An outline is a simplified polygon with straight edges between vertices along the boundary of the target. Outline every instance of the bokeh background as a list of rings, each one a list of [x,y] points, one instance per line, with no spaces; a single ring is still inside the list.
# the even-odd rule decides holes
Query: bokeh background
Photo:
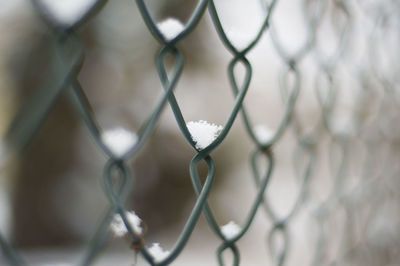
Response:
[[[399,4],[395,1],[321,1],[279,0],[271,19],[272,35],[268,32],[247,56],[253,67],[253,74],[245,105],[253,121],[273,131],[278,128],[286,108],[282,95],[282,82],[294,82],[283,54],[298,54],[307,42],[312,40],[313,45],[296,63],[301,75],[301,89],[295,108],[293,122],[295,130],[288,129],[273,147],[276,165],[266,192],[269,202],[278,216],[284,217],[294,206],[302,188],[302,173],[308,160],[314,161],[311,177],[299,210],[288,225],[290,240],[286,265],[400,265],[399,167],[399,99],[398,76]],[[0,230],[19,249],[30,265],[67,265],[74,262],[89,239],[108,205],[100,180],[107,158],[97,146],[80,118],[67,94],[62,94],[29,145],[10,160],[2,160],[0,184]],[[121,126],[135,132],[154,108],[163,91],[155,66],[155,54],[161,47],[147,29],[133,0],[109,1],[102,10],[77,31],[85,47],[85,59],[78,77],[100,124],[105,129]],[[191,210],[196,198],[189,177],[189,163],[195,153],[181,135],[171,110],[167,105],[153,135],[131,165],[135,178],[135,184],[126,208],[134,210],[146,224],[146,243],[159,242],[167,249],[173,245]],[[50,58],[52,31],[29,1],[16,0],[12,1],[0,0],[0,133],[5,137],[12,122],[47,83],[52,73]],[[227,67],[232,56],[220,41],[207,11],[196,28],[178,47],[184,54],[185,62],[184,71],[175,92],[186,121],[204,120],[223,125],[231,111],[234,100],[227,75]],[[217,166],[217,176],[209,201],[221,225],[233,220],[242,225],[256,194],[256,187],[252,179],[249,158],[255,147],[245,130],[243,119],[239,115],[228,137],[212,154]],[[224,25],[237,46],[246,45],[255,35],[265,16],[262,1],[219,0],[215,2]],[[261,208],[250,230],[238,243],[242,265],[275,265],[268,238],[273,222]],[[187,246],[173,265],[217,265],[215,252],[221,242],[212,232],[202,216]],[[164,1],[148,0],[148,5],[157,22],[171,16],[185,23],[198,2],[193,0],[176,0]],[[98,261],[98,265],[133,265],[134,255],[124,239],[110,238]],[[303,6],[313,7],[318,2],[323,2],[324,6],[315,36],[310,37],[310,27],[304,18]],[[316,156],[311,159],[302,150],[298,140],[308,138],[315,144]],[[2,141],[1,158],[6,158],[14,143]],[[322,107],[320,102],[335,101],[331,108]],[[245,71],[239,67],[236,74],[241,77]],[[0,265],[7,265],[6,261],[0,256]],[[148,265],[139,259],[138,265]]]

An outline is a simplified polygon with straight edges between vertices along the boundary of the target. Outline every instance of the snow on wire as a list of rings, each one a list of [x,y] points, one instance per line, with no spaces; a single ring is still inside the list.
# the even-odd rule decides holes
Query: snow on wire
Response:
[[[223,128],[222,126],[214,125],[216,124],[211,124],[206,121],[202,120],[197,121],[199,122],[195,122],[191,121],[187,123],[187,127],[189,131],[191,134],[193,140],[196,144],[196,148],[200,150],[201,150],[205,148],[211,144],[218,136],[218,135]]]
[[[331,148],[323,151],[331,156],[335,164],[337,174],[330,173],[335,177],[335,184],[341,184],[334,187],[326,202],[316,205],[315,210],[317,227],[324,229],[319,232],[319,237],[324,240],[326,224],[325,220],[330,220],[335,210],[334,205],[350,210],[352,215],[345,216],[349,224],[354,223],[352,219],[361,217],[356,216],[356,204],[350,200],[354,201],[354,196],[346,195],[345,183],[341,178],[346,179],[346,164],[350,164],[352,157],[358,156],[350,156],[348,149],[354,137],[363,137],[360,130],[368,117],[368,124],[371,123],[371,127],[365,127],[374,134],[370,136],[372,140],[363,139],[357,143],[364,151],[376,150],[373,141],[378,140],[377,144],[384,142],[391,144],[398,142],[397,127],[392,127],[396,122],[398,110],[397,102],[392,116],[388,110],[384,110],[393,99],[397,99],[397,94],[392,92],[398,87],[398,81],[391,81],[391,75],[396,76],[396,72],[385,75],[375,77],[378,66],[371,67],[368,62],[366,69],[371,68],[372,71],[361,69],[353,69],[348,73],[360,72],[359,83],[356,87],[364,88],[364,84],[368,84],[368,91],[372,91],[371,88],[377,89],[379,104],[375,106],[386,106],[378,111],[376,116],[370,116],[367,108],[370,104],[359,105],[346,103],[345,113],[343,105],[333,104],[335,93],[339,91],[341,84],[340,77],[335,74],[336,65],[342,67],[345,71],[347,65],[357,68],[358,65],[364,65],[363,60],[355,64],[348,64],[351,60],[351,53],[344,53],[347,44],[343,40],[350,39],[346,29],[352,27],[346,19],[357,18],[352,13],[352,8],[347,8],[347,3],[352,1],[338,0],[332,1],[332,6],[325,10],[316,3],[330,2],[328,1],[306,0],[302,1],[309,7],[304,9],[307,27],[305,39],[307,45],[292,56],[285,52],[283,43],[275,32],[280,26],[274,26],[275,30],[270,33],[275,51],[285,65],[284,81],[277,86],[284,94],[297,95],[299,88],[304,87],[301,81],[303,76],[309,76],[302,74],[302,58],[308,55],[317,46],[325,39],[318,35],[317,27],[323,20],[319,21],[319,17],[329,13],[333,18],[338,17],[340,22],[333,25],[338,35],[326,40],[337,39],[334,43],[340,44],[333,60],[329,60],[328,66],[325,65],[322,54],[316,53],[316,67],[319,68],[318,77],[326,80],[330,84],[317,80],[315,87],[321,95],[317,96],[321,109],[321,120],[315,121],[315,133],[313,127],[310,131],[302,130],[303,122],[294,110],[297,96],[289,97],[283,104],[286,108],[285,115],[274,131],[264,126],[254,126],[248,118],[243,104],[247,87],[246,84],[253,84],[251,72],[255,65],[251,65],[248,54],[269,29],[270,22],[268,19],[272,13],[273,7],[277,1],[262,1],[268,14],[260,30],[257,34],[248,35],[248,31],[239,31],[235,28],[225,31],[219,17],[218,11],[214,6],[214,1],[199,1],[199,5],[195,10],[193,16],[188,19],[186,25],[182,24],[177,18],[168,18],[157,23],[146,10],[144,0],[136,0],[139,10],[151,32],[159,39],[162,47],[158,53],[156,66],[159,73],[168,73],[167,77],[160,77],[162,87],[168,91],[164,99],[155,110],[161,110],[174,95],[174,86],[179,83],[180,73],[183,68],[184,54],[190,51],[189,45],[183,54],[179,49],[179,42],[184,39],[197,29],[198,24],[203,15],[208,13],[222,42],[232,53],[233,57],[228,69],[230,71],[228,76],[232,89],[238,92],[235,110],[225,126],[226,130],[226,137],[236,119],[236,114],[243,111],[247,129],[252,143],[257,149],[252,158],[252,177],[256,179],[257,188],[259,192],[255,206],[248,219],[244,221],[242,227],[232,221],[220,227],[218,223],[213,221],[213,214],[207,204],[213,205],[207,201],[213,178],[216,176],[216,164],[211,155],[204,152],[198,154],[193,158],[201,160],[206,159],[210,166],[209,173],[205,182],[197,182],[204,187],[194,187],[198,190],[196,206],[192,212],[196,215],[191,215],[187,221],[189,226],[185,227],[177,242],[170,251],[163,249],[159,243],[153,243],[150,247],[146,248],[144,236],[143,222],[135,213],[125,211],[123,194],[118,194],[119,190],[113,187],[113,181],[106,187],[105,192],[110,200],[108,213],[113,213],[117,210],[125,214],[126,219],[125,224],[119,213],[113,216],[109,226],[109,215],[101,221],[103,229],[96,232],[93,239],[100,239],[110,231],[115,237],[122,237],[128,234],[127,227],[132,229],[134,236],[129,240],[133,250],[137,253],[141,252],[150,265],[166,265],[167,262],[162,263],[169,255],[173,253],[168,263],[172,263],[182,250],[194,229],[196,223],[202,212],[206,212],[209,224],[221,241],[221,248],[217,251],[218,259],[222,257],[224,251],[230,249],[234,254],[234,265],[239,265],[239,250],[235,246],[240,234],[244,235],[249,228],[260,204],[264,205],[264,210],[273,225],[269,231],[268,239],[270,240],[268,244],[273,252],[275,245],[274,241],[278,239],[277,244],[281,243],[281,250],[275,249],[276,254],[271,254],[272,259],[278,258],[274,265],[284,265],[288,248],[292,242],[289,228],[307,199],[312,199],[312,189],[308,189],[310,184],[310,177],[318,161],[314,157],[321,140],[316,138],[326,137],[335,149]],[[83,54],[77,47],[75,41],[80,39],[76,31],[84,23],[101,9],[107,1],[103,0],[72,0],[68,1],[42,0],[32,0],[42,4],[37,6],[39,12],[48,23],[57,22],[51,27],[56,38],[54,48],[58,50],[57,54],[73,59],[73,66],[62,66],[66,73],[60,73],[63,79],[62,87],[55,87],[54,91],[61,91],[64,87],[74,91],[74,99],[78,101],[83,114],[81,122],[87,125],[93,138],[98,140],[100,131],[100,141],[99,146],[104,149],[107,155],[111,155],[105,167],[103,178],[109,178],[105,181],[121,178],[130,178],[134,181],[139,181],[128,169],[131,165],[127,163],[128,159],[134,160],[133,154],[139,154],[140,145],[134,145],[148,142],[151,135],[160,119],[159,113],[154,111],[146,122],[140,125],[140,143],[138,143],[138,137],[135,133],[121,127],[110,129],[103,131],[96,122],[96,116],[90,106],[90,98],[85,94],[85,90],[79,91],[79,81],[78,74],[83,61]],[[277,216],[271,203],[264,193],[271,175],[275,159],[273,150],[284,132],[288,131],[287,128],[292,128],[296,139],[296,148],[294,168],[297,174],[303,178],[299,188],[300,192],[292,210],[287,217],[282,218]],[[35,132],[41,126],[47,115],[51,113],[51,107],[46,107],[45,103],[51,106],[57,100],[56,96],[47,102],[42,98],[39,105],[47,108],[24,108],[18,116],[12,121],[11,125],[18,125],[14,128],[10,127],[9,132],[18,134],[9,134],[17,136],[17,142],[27,143],[34,138]],[[206,149],[216,140],[224,127],[202,120],[196,122],[191,120],[186,125],[194,144],[195,148],[199,151]],[[328,241],[322,244],[318,241],[315,252],[314,265],[348,264],[347,261],[340,261],[340,258],[347,258],[347,250],[343,249],[343,254],[335,254],[337,261],[332,262],[326,261],[319,254],[329,253],[330,246]],[[11,246],[0,233],[0,242],[3,253],[0,259],[6,258],[6,263],[15,266],[29,265],[19,258],[18,251]],[[99,240],[89,243],[86,260],[80,265],[85,266],[93,265],[95,259],[101,251],[103,243]],[[233,71],[237,63],[243,63],[249,74],[242,86],[236,85],[238,79]],[[177,71],[164,71],[162,61],[167,54],[180,60],[173,61],[176,65],[172,68]],[[268,167],[267,176],[257,169],[257,163],[262,157],[267,159]],[[358,195],[357,202],[369,202],[369,198],[364,196],[377,191],[371,188],[356,194]],[[385,145],[389,155],[384,157],[394,157],[398,152],[395,148],[399,145]],[[375,37],[368,39],[373,45],[368,45],[375,49],[382,46],[380,38]],[[394,170],[388,177],[383,178],[385,187],[398,177]],[[385,227],[382,221],[387,222],[394,219],[387,219],[388,215],[382,215],[385,219],[374,221],[379,227],[392,228],[388,226]],[[391,16],[379,8],[373,9],[384,19],[386,25],[386,16]],[[0,155],[8,153],[13,147],[2,145],[0,151]],[[358,93],[367,99],[362,99],[361,104],[371,96],[360,89]],[[367,163],[374,160],[374,152],[365,155]],[[180,129],[184,128],[184,119],[176,119]],[[367,174],[374,171],[358,171],[368,176],[362,180],[373,179]],[[195,169],[197,161],[193,159],[190,164],[190,170]],[[274,111],[265,104],[261,112]],[[195,174],[191,170],[190,174],[194,185],[196,186]],[[32,101],[26,106],[36,106],[35,98],[40,97],[32,97]],[[396,18],[400,16],[393,7],[387,4],[388,9],[393,9]],[[120,175],[112,176],[111,175],[114,169],[120,170]],[[170,103],[175,112],[180,112],[179,107]],[[329,87],[329,92],[319,91],[322,87]],[[371,58],[367,58],[372,62],[376,60],[371,52]],[[385,261],[385,265],[394,265],[392,261]],[[302,173],[303,163],[307,163],[304,173]],[[396,64],[386,58],[390,66]],[[385,234],[378,234],[370,239],[380,237]],[[379,187],[383,184],[375,185],[376,180],[372,180],[375,187]],[[365,181],[359,184],[361,188],[365,187]],[[179,35],[183,37],[171,44]],[[277,234],[283,234],[283,238],[277,238]],[[395,35],[396,31],[392,31],[389,35]],[[380,93],[381,86],[386,90]],[[341,58],[342,54],[346,54],[346,58]],[[36,115],[30,118],[30,112]],[[375,2],[379,5],[378,1],[365,1],[369,2]],[[196,49],[189,52],[197,53]],[[262,113],[259,117],[266,118]],[[379,130],[372,131],[376,126]],[[68,264],[56,264],[51,265],[70,265]],[[133,156],[128,156],[131,150]],[[311,158],[305,161],[301,158]],[[334,230],[335,235],[340,230]],[[218,265],[225,265],[221,261]],[[373,242],[367,239],[368,244]],[[357,263],[358,266],[366,263]],[[278,117],[277,113],[271,115]],[[381,176],[387,172],[382,171]],[[205,38],[201,41],[208,42]],[[273,89],[273,85],[267,85]],[[290,85],[296,85],[292,89]],[[324,155],[318,152],[318,156]],[[374,244],[379,243],[375,239]],[[85,43],[81,42],[79,47]],[[377,30],[380,25],[376,25]],[[293,74],[293,79],[289,77]],[[238,87],[243,88],[238,91]],[[183,132],[186,136],[188,132]],[[383,78],[384,82],[379,81]],[[344,71],[340,69],[339,73]],[[353,247],[349,250],[353,251]],[[351,253],[360,254],[358,252]]]
[[[115,214],[112,221],[110,225],[110,229],[115,236],[120,237],[125,236],[128,232],[128,231],[126,227],[120,214]],[[132,228],[135,233],[140,235],[143,231],[143,229],[141,225],[142,221],[136,214],[134,211],[128,211],[130,212],[125,212],[126,217],[128,222]]]
[[[104,143],[116,157],[121,157],[127,153],[132,146],[136,143],[138,138],[137,135],[121,127],[111,129],[107,130],[102,133],[101,138]]]
[[[178,20],[174,18],[168,18],[158,23],[157,24],[158,29],[167,41],[171,41],[172,40],[176,37],[183,31],[184,27],[184,25]]]

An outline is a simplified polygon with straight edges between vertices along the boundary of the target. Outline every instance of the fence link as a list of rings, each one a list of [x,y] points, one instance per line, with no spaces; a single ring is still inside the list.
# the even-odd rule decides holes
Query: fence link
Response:
[[[283,0],[259,1],[265,19],[253,39],[243,48],[236,44],[219,17],[223,10],[218,9],[214,0],[200,0],[186,24],[181,26],[173,20],[157,23],[143,0],[136,0],[136,5],[149,31],[160,45],[156,55],[155,65],[163,91],[161,98],[142,124],[134,141],[126,142],[121,152],[117,152],[104,136],[104,131],[98,122],[90,102],[78,78],[84,59],[84,48],[78,30],[108,4],[105,0],[89,1],[83,11],[71,20],[64,20],[51,11],[45,1],[33,0],[33,5],[52,31],[51,73],[47,87],[37,93],[16,115],[4,138],[8,148],[3,155],[4,163],[25,150],[62,94],[68,95],[89,133],[109,160],[104,166],[102,182],[109,204],[106,214],[99,223],[78,265],[92,265],[98,257],[110,235],[110,227],[118,214],[133,251],[144,258],[148,265],[167,265],[173,263],[183,251],[202,213],[211,229],[221,242],[215,254],[219,265],[228,265],[224,259],[227,253],[233,253],[233,265],[240,265],[240,249],[236,243],[250,230],[257,213],[264,212],[272,225],[267,230],[265,251],[271,255],[264,265],[287,265],[293,246],[292,225],[300,213],[308,213],[312,227],[306,250],[310,254],[309,265],[396,265],[400,259],[398,255],[379,253],[374,241],[386,243],[382,238],[389,228],[396,228],[400,221],[387,218],[382,212],[396,213],[399,206],[398,181],[398,74],[397,53],[399,4],[395,1],[302,0],[301,5],[305,29],[304,41],[293,49],[293,44],[285,43],[274,13]],[[144,233],[133,224],[125,205],[133,187],[135,177],[129,165],[136,159],[152,135],[165,108],[171,108],[182,136],[195,153],[189,165],[191,181],[196,195],[196,201],[173,247],[167,252],[148,247]],[[227,68],[227,75],[233,95],[234,103],[228,118],[213,140],[201,147],[186,119],[174,92],[181,78],[184,68],[184,55],[178,45],[195,31],[201,19],[209,17],[221,41],[232,57]],[[217,165],[212,154],[226,139],[237,119],[242,119],[254,149],[251,155],[242,159],[250,161],[251,178],[257,188],[252,205],[244,216],[244,222],[229,235],[219,221],[211,203],[208,199],[216,177]],[[284,111],[277,128],[272,132],[262,133],[260,127],[252,122],[252,113],[245,107],[245,99],[253,79],[253,66],[247,55],[264,39],[271,41],[274,51],[283,63],[279,86]],[[283,216],[279,213],[269,195],[269,181],[281,174],[275,170],[276,159],[273,151],[287,133],[295,137],[292,167],[298,182],[298,194],[289,211]],[[310,124],[305,123],[299,108],[299,98],[305,87],[313,90],[319,105],[319,116]],[[4,236],[0,236],[0,243],[6,263],[15,266],[30,265]],[[319,189],[318,180],[322,175],[329,176],[332,184],[329,190]],[[199,169],[201,163],[207,164],[207,176],[201,176]],[[333,224],[341,212],[345,214],[341,225]],[[311,79],[308,71],[310,64],[316,71]],[[244,67],[244,78],[237,74],[238,67]],[[389,243],[394,250],[398,250],[398,240]],[[325,158],[329,158],[328,167],[322,170]],[[323,27],[328,27],[331,33],[328,37]],[[356,50],[361,42],[365,49]],[[379,159],[381,151],[387,157]],[[263,129],[268,131],[266,120]],[[271,111],[265,106],[263,112]],[[265,85],[265,90],[272,89]]]

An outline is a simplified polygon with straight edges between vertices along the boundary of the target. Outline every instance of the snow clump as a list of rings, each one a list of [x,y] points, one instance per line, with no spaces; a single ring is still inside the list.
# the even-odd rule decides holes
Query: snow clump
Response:
[[[156,24],[159,30],[167,41],[171,41],[172,40],[176,37],[183,31],[184,27],[184,25],[178,20],[174,18],[168,18]]]
[[[121,127],[118,127],[113,129],[107,130],[106,131],[102,133],[101,138],[103,142],[111,151],[115,156],[120,157],[127,153],[132,146],[136,143],[138,138],[137,135]]]
[[[57,0],[59,1],[51,0],[40,0],[39,3],[52,17],[56,19],[58,23],[64,26],[69,26],[74,24],[80,19],[92,8],[96,1],[94,0],[87,0],[83,1],[81,0],[71,0],[65,1]]]
[[[153,243],[151,247],[148,250],[151,255],[156,263],[163,261],[170,253],[169,251],[163,249],[160,245],[160,243]]]
[[[237,49],[240,51],[241,51],[248,47],[253,37],[248,34],[243,32],[244,31],[233,30],[235,29],[229,29],[226,34],[230,41],[235,47]]]
[[[114,235],[118,237],[121,237],[128,233],[128,231],[124,223],[120,214],[115,214],[112,221],[110,225],[110,228]],[[141,222],[142,220],[138,217],[134,211],[129,211],[131,212],[125,212],[126,217],[133,230],[136,234],[142,234],[143,230],[141,226]]]
[[[222,233],[227,240],[230,240],[234,238],[240,233],[241,229],[241,227],[233,221],[231,221],[225,225],[221,226],[221,228],[220,228]]]
[[[205,148],[211,144],[217,137],[220,132],[223,128],[222,126],[214,125],[216,124],[211,124],[206,121],[202,120],[201,120],[197,122],[191,121],[187,123],[187,127],[191,135],[194,142],[196,142],[196,145],[195,145],[197,149],[201,150]]]
[[[254,132],[257,138],[260,143],[265,144],[272,140],[272,139],[274,136],[274,132],[269,128],[263,125],[256,125],[254,128]]]

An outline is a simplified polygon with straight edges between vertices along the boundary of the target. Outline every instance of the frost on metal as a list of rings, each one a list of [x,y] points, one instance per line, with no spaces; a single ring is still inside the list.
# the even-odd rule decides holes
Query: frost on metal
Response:
[[[157,263],[163,261],[170,253],[171,252],[167,250],[163,250],[163,249],[160,245],[160,243],[153,243],[151,247],[148,250],[148,251],[154,259],[155,262]]]
[[[93,5],[97,1],[93,0],[70,0],[66,1],[58,0],[39,0],[38,2],[45,8],[48,14],[52,17],[60,24],[65,26],[69,26],[75,23],[83,17]]]
[[[111,151],[115,156],[120,157],[124,155],[136,142],[137,141],[137,137],[134,133],[127,130],[121,127],[120,127],[112,129],[106,131],[102,133],[101,138],[103,142]]]
[[[233,221],[231,221],[225,225],[221,226],[221,228],[220,228],[222,233],[227,240],[233,239],[235,237],[240,233],[241,229],[241,227]]]
[[[177,36],[183,31],[184,27],[184,25],[178,20],[174,18],[168,18],[156,24],[159,30],[166,40],[169,41],[173,39]]]
[[[201,120],[197,122],[191,121],[187,123],[187,127],[191,135],[194,142],[196,142],[196,148],[200,150],[204,149],[205,148],[211,144],[217,137],[220,132],[223,128],[222,126],[214,125],[216,124],[211,124],[206,121],[202,120]]]
[[[267,126],[261,125],[256,125],[253,130],[257,138],[260,143],[265,144],[271,141],[274,136],[274,132],[269,128]]]
[[[124,223],[120,214],[115,214],[112,221],[110,225],[110,229],[115,236],[120,237],[121,237],[128,233],[128,231]],[[130,211],[125,213],[126,216],[128,221],[132,228],[135,233],[140,235],[143,231],[143,229],[141,226],[141,222],[142,220],[138,217],[134,211]]]

